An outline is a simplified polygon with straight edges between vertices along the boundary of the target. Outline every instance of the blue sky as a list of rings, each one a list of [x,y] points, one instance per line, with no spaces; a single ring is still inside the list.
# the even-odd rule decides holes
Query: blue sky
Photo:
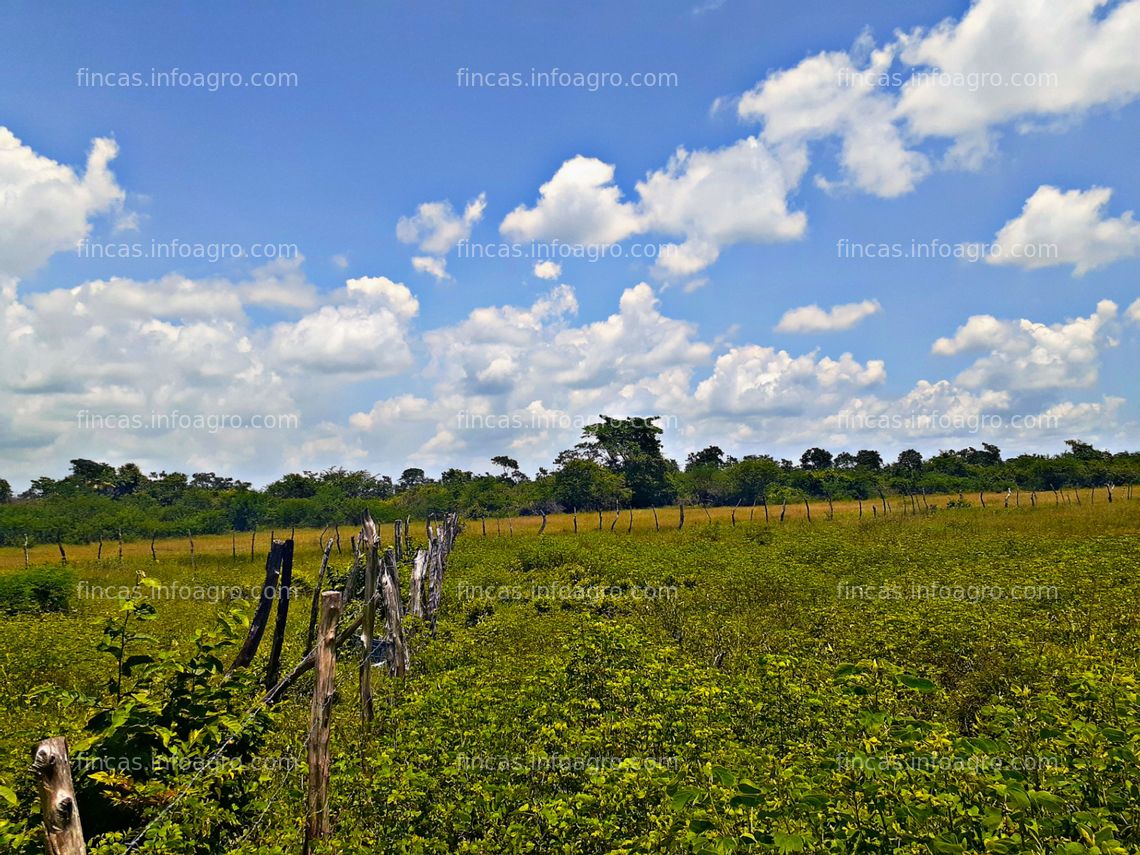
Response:
[[[510,453],[532,470],[575,441],[579,426],[599,413],[667,415],[667,451],[678,456],[714,441],[730,452],[795,456],[807,446],[935,449],[994,441],[1008,451],[1057,449],[1074,435],[1117,449],[1140,445],[1134,370],[1140,343],[1139,228],[1128,215],[1140,202],[1134,147],[1140,125],[1140,2],[1058,3],[1045,13],[1027,0],[912,4],[724,3],[530,4],[343,4],[332,10],[305,5],[55,7],[7,3],[0,32],[0,291],[5,346],[0,369],[0,474],[19,486],[79,455],[166,469],[223,471],[262,481],[284,470],[343,465],[397,473],[404,465],[485,467],[491,454]],[[1049,262],[844,257],[836,247],[918,243],[1054,253]],[[297,259],[93,257],[90,248],[154,242],[210,246],[292,245]],[[153,72],[289,75],[293,86],[104,86],[98,76]],[[465,258],[463,241],[509,245],[556,241],[610,258],[568,258],[540,279],[530,258]],[[606,75],[606,86],[472,86],[472,75],[532,71]],[[152,418],[176,410],[181,418],[243,420],[221,430]],[[295,418],[288,429],[255,429],[248,422],[265,413]],[[637,248],[672,246],[671,263],[632,257]],[[645,71],[665,76],[668,86],[614,85]],[[471,427],[472,413],[509,427]]]

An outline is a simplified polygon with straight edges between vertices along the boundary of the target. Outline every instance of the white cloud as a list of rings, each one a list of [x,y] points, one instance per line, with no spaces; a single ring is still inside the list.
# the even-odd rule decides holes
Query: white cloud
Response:
[[[1099,105],[1124,103],[1140,94],[1140,4],[1132,0],[1111,5],[1101,0],[1058,0],[1046,4],[1030,0],[977,0],[960,20],[949,19],[930,30],[917,29],[900,38],[901,58],[907,65],[940,70],[942,75],[915,79],[905,85],[897,110],[917,135],[963,138],[1024,116],[1050,117],[1077,114]],[[962,85],[954,85],[954,75],[962,75]]]
[[[621,190],[614,183],[614,166],[597,159],[578,155],[564,162],[552,178],[539,188],[539,202],[532,208],[520,205],[508,214],[501,223],[500,230],[506,237],[519,242],[557,239],[567,243],[589,245],[615,244],[642,230],[635,205],[622,201]]]
[[[823,52],[807,57],[794,67],[773,72],[740,98],[737,109],[741,119],[763,122],[762,139],[774,147],[835,136],[841,140],[839,160],[845,174],[840,183],[818,175],[817,184],[831,190],[846,183],[878,196],[893,197],[910,191],[934,168],[929,157],[917,147],[933,138],[950,142],[939,166],[951,169],[977,169],[995,150],[996,129],[1011,124],[1022,134],[1076,119],[1093,107],[1123,105],[1140,95],[1140,1],[1131,0],[1110,5],[1102,0],[976,0],[960,19],[948,19],[932,29],[916,28],[879,47],[864,32],[850,51]]]
[[[555,280],[561,276],[562,270],[561,265],[553,261],[548,260],[535,263],[533,270],[533,274],[538,278],[546,280]]]
[[[446,259],[441,257],[427,256],[417,256],[412,258],[413,267],[417,272],[426,273],[441,281],[446,280],[451,278],[446,269]]]
[[[1140,323],[1140,297],[1130,305],[1126,311],[1126,316],[1129,321],[1136,323]]]
[[[1105,211],[1113,192],[1108,188],[1063,191],[1052,186],[1042,184],[1026,202],[1020,215],[1006,223],[997,234],[986,258],[989,264],[1014,265],[1029,269],[1072,264],[1076,276],[1140,253],[1140,224],[1134,221],[1132,211],[1127,211],[1118,218],[1105,217]]]
[[[638,202],[623,201],[620,189],[614,182],[614,166],[593,158],[578,156],[563,163],[553,178],[541,186],[539,202],[533,207],[519,206],[503,220],[499,230],[514,241],[556,240],[578,245],[606,245],[620,242],[636,234],[653,232],[684,237],[683,243],[661,246],[655,270],[666,276],[691,276],[715,262],[723,245],[746,241],[785,241],[800,238],[806,229],[806,215],[789,210],[787,196],[799,182],[806,162],[801,151],[795,148],[774,152],[757,138],[747,138],[725,148],[690,152],[679,147],[664,169],[655,171],[637,184]]]
[[[974,315],[950,337],[937,339],[931,352],[945,357],[983,350],[987,352],[957,376],[956,383],[968,388],[996,388],[1016,391],[1090,387],[1097,383],[1100,349],[1116,345],[1111,335],[1116,325],[1117,307],[1111,300],[1101,300],[1091,316],[1048,325],[1025,320],[1000,320],[990,315]]]
[[[881,306],[877,300],[865,300],[861,302],[833,306],[830,310],[825,310],[814,304],[789,310],[782,316],[775,329],[779,332],[798,333],[839,331],[850,329],[866,318],[881,311]]]
[[[331,257],[330,262],[337,268],[343,270],[348,268],[349,264],[349,260],[346,254],[336,254]]]
[[[478,197],[468,202],[461,217],[456,213],[450,201],[446,200],[419,204],[415,216],[401,217],[397,224],[397,237],[403,243],[418,244],[421,251],[435,255],[445,255],[462,240],[469,238],[473,226],[482,219],[486,205],[485,193],[481,193]]]
[[[910,192],[931,169],[926,156],[908,149],[896,122],[891,97],[880,92],[874,82],[890,68],[895,53],[892,47],[872,52],[869,66],[858,69],[850,56],[843,52],[822,53],[804,60],[794,68],[772,74],[740,99],[737,112],[742,119],[764,121],[763,139],[773,145],[800,145],[804,142],[837,134],[842,140],[840,160],[855,187],[887,198]]]
[[[102,138],[93,140],[82,178],[69,167],[34,152],[5,127],[0,126],[0,275],[22,276],[41,266],[54,253],[73,248],[89,234],[89,218],[120,207],[126,196],[108,167],[119,151],[112,139]]]

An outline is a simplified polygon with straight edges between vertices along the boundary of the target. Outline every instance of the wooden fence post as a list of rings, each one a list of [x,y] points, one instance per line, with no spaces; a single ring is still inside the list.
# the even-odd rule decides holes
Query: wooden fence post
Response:
[[[654,520],[655,526],[655,531],[659,532],[660,530],[659,521],[655,506],[651,509],[653,513]]]
[[[400,600],[400,589],[394,552],[390,549],[385,552],[384,566],[381,570],[380,586],[385,606],[385,619],[390,658],[388,662],[389,674],[394,677],[402,677],[406,675],[410,662],[402,624],[402,606]]]
[[[682,501],[679,505],[679,521],[678,530],[683,529],[685,519],[684,508],[684,504]]]
[[[189,541],[189,547],[192,569],[196,568],[195,547],[192,534],[188,529],[187,533]]]
[[[24,542],[23,547],[24,565],[25,569],[28,569],[30,565],[29,558],[29,539],[27,534],[25,534]]]
[[[309,624],[306,635],[305,656],[311,651],[315,638],[316,625],[319,614],[320,597],[321,595],[333,544],[331,537],[324,550],[317,581],[314,587]]]
[[[782,524],[784,521],[785,516],[787,507],[787,501],[786,496],[783,500],[779,521]]]
[[[61,560],[62,564],[67,565],[67,557],[62,543],[61,536],[58,532],[57,535],[57,546],[61,556]]]
[[[156,533],[152,531],[152,537],[150,543],[150,549],[152,558],[152,562],[157,563],[157,557],[155,549],[155,543]]]
[[[543,534],[546,528],[547,524],[547,515],[545,510],[540,510],[542,517],[542,522],[538,534],[541,535]]]
[[[420,548],[414,556],[408,612],[414,616],[422,618],[424,614],[424,583],[427,571],[427,553]]]
[[[372,666],[371,661],[375,620],[375,599],[378,564],[378,547],[373,538],[369,538],[366,547],[364,587],[364,611],[365,617],[362,634],[363,649],[360,667],[360,701],[362,722],[367,723],[373,719],[373,701],[371,685]]]
[[[256,530],[255,526],[251,532],[250,553],[250,561],[255,560],[255,552]]]
[[[316,680],[311,706],[310,727],[307,742],[307,759],[309,774],[307,789],[306,822],[303,852],[308,855],[314,840],[327,836],[331,831],[329,804],[329,779],[330,769],[329,748],[332,705],[335,687],[336,641],[336,628],[342,605],[340,592],[331,591],[322,594],[316,662]]]
[[[38,779],[47,853],[51,855],[85,855],[86,850],[78,807],[75,796],[66,742],[63,737],[54,737],[41,742],[33,754],[32,770]]]
[[[573,533],[576,534],[578,533],[578,522],[575,508],[572,512]]]
[[[280,667],[280,658],[284,641],[291,594],[294,547],[294,541],[292,538],[285,541],[282,552],[281,568],[277,590],[277,609],[271,649],[266,674],[266,688],[270,689],[277,683]]]
[[[339,531],[339,524],[335,524],[334,528],[335,542],[337,553],[341,555],[341,543]]]
[[[810,524],[812,522],[811,517],[810,510],[810,506],[807,498],[805,496],[804,501],[807,516],[807,520]]]
[[[265,578],[258,606],[250,626],[246,640],[231,666],[230,671],[249,665],[256,654],[272,607],[273,596],[281,565],[284,543],[272,540],[266,563]]]
[[[121,563],[123,559],[123,541],[121,528],[117,530],[118,542],[118,561]]]
[[[617,522],[620,518],[621,513],[620,504],[616,505],[616,511],[615,516],[611,524],[610,529],[611,534],[614,532]]]
[[[102,553],[103,541],[102,532],[99,532],[98,538],[97,561],[101,561]]]

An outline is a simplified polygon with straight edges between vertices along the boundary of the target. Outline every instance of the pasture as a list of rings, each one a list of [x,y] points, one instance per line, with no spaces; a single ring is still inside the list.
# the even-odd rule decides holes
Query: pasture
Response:
[[[1140,706],[1136,685],[1140,648],[1140,501],[1090,502],[1087,490],[1081,504],[1054,504],[1051,494],[1005,508],[1003,493],[969,507],[902,513],[897,496],[890,515],[849,504],[797,508],[756,510],[688,508],[681,531],[676,508],[625,514],[587,514],[550,516],[540,538],[540,518],[466,521],[445,574],[437,630],[411,622],[411,670],[404,680],[375,675],[375,718],[362,724],[357,694],[360,646],[341,646],[332,719],[331,836],[314,851],[435,853],[832,852],[838,853],[1129,852],[1140,850]],[[79,804],[91,852],[216,852],[298,852],[304,823],[304,750],[313,678],[305,677],[274,707],[257,710],[265,648],[248,673],[226,682],[208,658],[228,659],[254,608],[269,534],[263,531],[251,562],[247,535],[196,537],[193,563],[185,540],[145,542],[118,544],[67,546],[71,599],[63,611],[20,611],[0,623],[3,817],[0,836],[15,851],[42,851],[28,752],[41,739],[62,734],[88,766],[73,759]],[[148,654],[167,668],[115,688],[116,652],[97,649],[141,573],[154,580],[146,596],[155,613],[128,653]],[[287,670],[304,652],[309,600],[320,561],[319,530],[296,531],[295,600],[283,658]],[[148,758],[176,756],[182,764],[123,769],[114,765],[148,739]],[[331,555],[331,581],[347,576],[349,527],[341,526],[342,552]],[[0,550],[0,576],[23,573],[23,550]],[[57,547],[40,545],[29,553],[32,565],[60,564]],[[191,762],[214,753],[231,736],[226,765]],[[237,624],[204,640],[220,617]],[[170,697],[182,697],[176,723],[170,716]]]

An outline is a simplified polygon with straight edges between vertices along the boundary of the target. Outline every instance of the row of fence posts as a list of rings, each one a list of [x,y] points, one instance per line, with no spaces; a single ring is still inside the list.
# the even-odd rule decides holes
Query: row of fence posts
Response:
[[[368,723],[373,715],[371,682],[374,657],[373,640],[377,615],[383,620],[385,661],[390,677],[403,678],[410,668],[410,653],[403,628],[406,615],[428,620],[434,636],[447,561],[460,530],[458,513],[449,513],[436,522],[426,522],[427,548],[414,550],[409,519],[395,522],[393,546],[383,547],[379,525],[366,514],[359,536],[353,538],[353,561],[343,590],[324,590],[333,544],[339,545],[339,532],[325,544],[312,599],[303,658],[285,677],[278,676],[292,591],[294,540],[270,540],[263,587],[247,634],[227,673],[252,664],[276,603],[276,614],[265,678],[266,693],[258,705],[274,703],[307,671],[316,670],[305,749],[309,772],[306,790],[304,853],[310,852],[315,840],[330,835],[330,735],[338,648],[359,633],[363,644],[360,667],[361,720]],[[87,855],[65,738],[53,737],[40,742],[33,756],[32,771],[38,781],[47,852],[57,855]],[[407,606],[402,602],[398,562],[411,555],[412,571]],[[341,627],[343,611],[355,596],[361,578],[363,591],[361,613],[351,622]]]
[[[410,550],[410,519],[395,521],[394,547],[397,561],[403,560],[404,553]],[[927,496],[924,488],[918,492],[909,491],[901,494],[903,513],[919,514],[918,501],[922,503],[922,513],[929,513],[933,508],[927,501]],[[1070,504],[1082,505],[1079,489],[1061,487],[1052,490],[1055,505]],[[613,533],[624,509],[628,515],[626,532],[632,532],[634,509],[617,506],[609,529]],[[1109,505],[1113,503],[1116,487],[1123,487],[1127,501],[1132,499],[1132,484],[1107,484],[1105,488]],[[1003,498],[1003,508],[1009,508],[1012,499],[1015,507],[1020,507],[1021,489],[1009,487]],[[763,510],[766,524],[770,521],[767,499],[762,497],[750,505],[749,522],[753,521],[758,502]],[[879,500],[883,515],[893,513],[892,504],[882,490],[878,488]],[[188,531],[187,536],[192,569],[196,562],[195,544],[192,532]],[[29,535],[24,535],[23,554],[25,570],[30,567]],[[68,559],[61,536],[57,534],[56,543],[63,564],[68,564]],[[258,531],[254,528],[250,538],[250,561],[254,561]],[[739,501],[731,508],[730,521],[734,528],[737,522],[737,512],[744,501]],[[542,520],[537,534],[544,534],[548,521],[547,511],[539,510]],[[679,503],[679,530],[685,525],[685,502]],[[338,524],[334,526],[336,552],[342,552],[340,532]],[[158,561],[155,545],[156,535],[151,534],[150,547],[152,562]],[[577,508],[571,510],[573,533],[579,532]],[[118,533],[118,561],[123,561],[123,539],[121,529]],[[827,519],[834,519],[833,497],[825,496],[828,506]],[[803,497],[807,522],[812,522],[811,507],[808,497]],[[784,522],[789,501],[783,498],[778,521]],[[231,532],[231,549],[233,560],[237,558],[236,532]],[[1038,500],[1037,490],[1030,490],[1029,495],[1030,507],[1036,507]],[[479,518],[483,537],[487,537],[487,518],[482,514]],[[864,498],[857,498],[858,518],[864,517]],[[99,535],[96,560],[102,560],[103,536]],[[655,530],[661,531],[656,508],[651,508]],[[1089,488],[1089,504],[1095,504],[1097,487]],[[502,536],[501,518],[495,517],[496,536]],[[985,492],[978,491],[980,507],[987,508]],[[603,530],[603,510],[599,508],[597,530]],[[512,518],[506,517],[509,536],[514,535]],[[879,516],[879,508],[872,501],[870,505],[872,516]],[[711,517],[707,504],[701,506],[710,523]],[[323,544],[324,536],[331,524],[326,524],[319,538]],[[958,492],[959,501],[965,502],[963,491]],[[271,530],[270,537],[271,543],[275,533]]]
[[[924,488],[917,493],[910,491],[901,494],[903,515],[911,514],[930,513],[935,508],[928,503]],[[616,505],[614,517],[609,526],[610,533],[614,532],[624,509],[628,517],[626,531],[632,533],[634,509]],[[1003,503],[1003,508],[1009,508],[1012,499],[1015,507],[1020,507],[1020,489],[1007,488]],[[878,489],[879,500],[884,516],[894,512],[893,506],[883,491]],[[1056,504],[1073,504],[1063,488],[1052,490]],[[678,506],[678,529],[684,529],[686,504],[682,501]],[[542,535],[548,526],[548,513],[540,508],[541,521],[537,534]],[[571,510],[572,530],[575,535],[579,533],[578,512],[575,507]],[[743,501],[739,501],[731,508],[730,519],[732,528],[737,525],[737,513]],[[763,510],[765,524],[769,524],[769,510],[766,497],[760,497],[759,503]],[[778,521],[784,523],[789,500],[783,498]],[[811,506],[808,497],[803,497],[807,522],[812,523]],[[1113,503],[1116,486],[1109,483],[1106,487],[1108,504]],[[827,496],[828,520],[834,519],[833,497]],[[603,509],[597,508],[597,531],[603,531]],[[660,531],[661,527],[656,508],[651,507],[655,530]],[[749,511],[748,522],[753,522],[758,501],[753,501]],[[862,519],[864,515],[863,498],[857,498],[858,518]],[[487,537],[486,516],[480,516],[482,537]],[[700,507],[711,524],[712,518],[707,504],[701,502]],[[984,491],[978,491],[981,508],[987,508]],[[1132,499],[1132,484],[1125,485],[1125,499]],[[1030,491],[1031,507],[1037,506],[1037,491]],[[1079,489],[1071,488],[1077,505],[1081,505]],[[496,536],[502,536],[500,518],[496,518]],[[1090,504],[1095,504],[1096,487],[1090,489]],[[879,507],[871,503],[872,516],[879,516]],[[513,527],[508,516],[509,533],[513,536]],[[964,495],[960,490],[959,501],[964,502]],[[918,506],[919,499],[922,503],[921,512]]]

